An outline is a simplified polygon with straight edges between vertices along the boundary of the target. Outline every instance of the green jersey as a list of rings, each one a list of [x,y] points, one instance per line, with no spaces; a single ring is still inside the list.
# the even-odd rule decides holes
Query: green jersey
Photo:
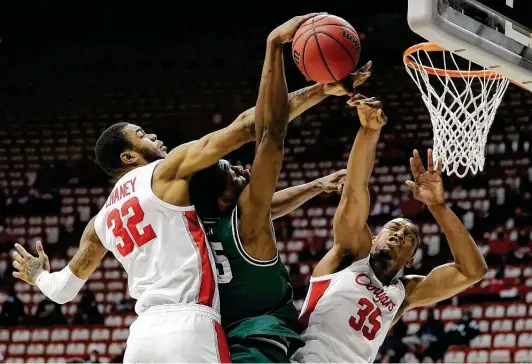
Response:
[[[265,337],[283,343],[283,346],[290,346],[290,351],[294,350],[303,345],[301,337],[296,333],[298,313],[292,301],[293,292],[289,280],[288,272],[281,262],[278,255],[273,259],[266,261],[257,260],[246,253],[238,233],[238,212],[236,207],[230,215],[215,221],[203,220],[208,239],[214,255],[218,276],[218,283],[222,324],[226,331],[230,348],[236,348],[239,344],[254,345],[253,342],[242,340]]]
[[[292,302],[292,289],[287,271],[281,262],[278,255],[273,259],[266,261],[258,260],[247,254],[238,234],[238,213],[236,207],[231,215],[220,219],[215,222],[209,221],[204,221],[207,234],[215,259],[218,277],[222,323],[224,327],[228,328],[242,320],[252,317],[269,314],[279,317],[291,325],[296,325],[298,314]]]

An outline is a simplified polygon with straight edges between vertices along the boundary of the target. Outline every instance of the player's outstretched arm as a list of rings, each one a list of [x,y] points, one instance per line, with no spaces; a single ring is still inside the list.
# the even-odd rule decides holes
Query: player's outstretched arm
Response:
[[[432,214],[443,231],[447,239],[455,262],[437,267],[426,276],[405,276],[404,280],[407,293],[400,311],[401,313],[415,307],[435,303],[453,296],[481,280],[488,270],[486,263],[475,242],[461,221],[445,203],[442,179],[442,164],[440,160],[435,170],[433,164],[432,150],[429,149],[427,170],[425,170],[418,152],[414,150],[414,156],[410,160],[410,165],[415,181],[406,181],[411,188],[416,199],[426,204]]]
[[[86,227],[81,238],[80,247],[70,262],[65,268],[58,272],[50,273],[50,266],[48,258],[43,249],[41,242],[36,242],[37,257],[32,256],[19,244],[15,245],[16,251],[12,254],[14,271],[13,276],[26,282],[31,285],[37,285],[44,295],[55,302],[62,304],[73,300],[89,277],[96,269],[99,263],[107,251],[102,244],[97,235],[94,229],[94,217]]]
[[[179,178],[185,178],[200,170],[212,165],[224,156],[243,145],[256,139],[255,122],[256,111],[254,107],[243,112],[228,126],[220,130],[210,133],[198,140],[181,145],[171,151],[167,157],[156,169],[157,177],[168,181],[172,181]],[[329,96],[338,96],[351,95],[352,91],[347,88],[345,81],[331,84],[315,84],[290,93],[288,97],[289,121],[294,119]],[[370,69],[372,65],[371,60],[351,76],[349,80],[352,89],[361,84],[371,75]]]
[[[369,182],[374,165],[376,149],[382,126],[386,124],[387,120],[382,110],[382,104],[374,98],[364,98],[358,94],[352,101],[352,106],[356,106],[361,124],[348,159],[347,174],[340,202],[333,221],[334,237],[334,246],[319,263],[313,272],[313,276],[320,276],[334,273],[340,264],[343,255],[347,251],[354,255],[355,259],[361,259],[368,255],[371,247],[372,240],[371,233],[366,224],[369,213],[370,204],[369,189]]]
[[[265,57],[255,112],[255,120],[257,133],[256,150],[249,184],[243,191],[238,200],[238,206],[240,210],[239,232],[247,251],[253,258],[262,260],[271,259],[277,252],[270,221],[271,217],[270,211],[273,196],[282,164],[284,149],[284,140],[289,117],[288,97],[283,60],[283,44],[291,41],[300,24],[317,14],[310,14],[302,17],[296,17],[283,24],[272,31],[268,37]]]
[[[274,194],[271,205],[271,216],[272,220],[282,217],[290,213],[312,198],[322,193],[341,192],[343,187],[347,170],[343,169],[308,183],[297,186],[287,188],[277,192]]]

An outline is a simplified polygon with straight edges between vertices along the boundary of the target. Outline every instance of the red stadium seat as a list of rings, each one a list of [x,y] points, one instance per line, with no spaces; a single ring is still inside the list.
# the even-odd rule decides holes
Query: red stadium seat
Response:
[[[489,352],[486,350],[472,350],[467,354],[466,361],[468,363],[486,363],[488,362]]]
[[[532,350],[522,349],[520,349],[515,352],[514,357],[514,362],[519,363],[531,363],[532,361]]]

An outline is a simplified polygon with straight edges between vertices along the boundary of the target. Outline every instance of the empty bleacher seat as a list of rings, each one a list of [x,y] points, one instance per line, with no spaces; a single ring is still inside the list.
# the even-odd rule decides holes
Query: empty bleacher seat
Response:
[[[522,349],[515,351],[514,357],[514,361],[517,363],[531,363],[532,361],[532,350]]]
[[[492,350],[490,353],[490,362],[495,363],[501,363],[512,362],[511,357],[510,350]]]
[[[444,362],[447,363],[464,363],[465,361],[465,352],[463,351],[449,351],[445,354],[444,358]]]
[[[85,328],[73,328],[71,334],[71,341],[84,341],[89,340],[90,333],[89,329]]]
[[[493,347],[497,348],[502,347],[507,348],[514,347],[516,344],[516,335],[512,333],[508,334],[498,334],[494,336],[493,343]]]
[[[473,348],[487,348],[491,347],[492,341],[492,336],[489,334],[483,334],[476,337],[470,342],[470,346]]]
[[[517,344],[518,347],[532,347],[532,333],[523,333],[519,335],[519,338]]]
[[[467,355],[466,362],[471,363],[487,363],[488,361],[489,354],[487,350],[471,350]]]
[[[49,343],[46,347],[46,355],[62,355],[64,354],[65,346],[63,343]]]

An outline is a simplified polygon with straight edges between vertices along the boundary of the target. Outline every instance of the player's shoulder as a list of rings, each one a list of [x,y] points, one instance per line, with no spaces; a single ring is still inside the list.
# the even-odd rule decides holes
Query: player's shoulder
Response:
[[[405,292],[405,300],[404,304],[407,304],[409,295],[414,291],[418,284],[422,282],[426,277],[426,276],[421,275],[417,275],[411,274],[413,275],[407,275],[396,279],[400,281],[404,288]]]

